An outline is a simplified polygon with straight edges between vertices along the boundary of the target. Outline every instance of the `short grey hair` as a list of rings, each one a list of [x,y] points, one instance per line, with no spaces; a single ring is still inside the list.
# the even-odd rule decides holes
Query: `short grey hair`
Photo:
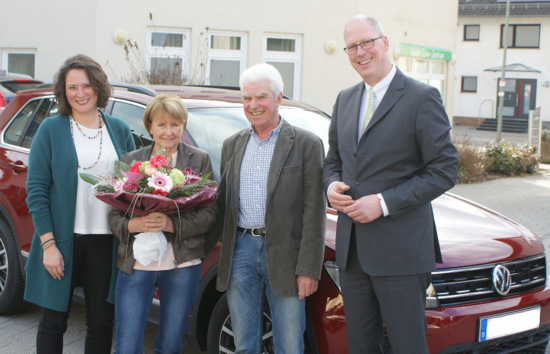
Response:
[[[277,69],[272,65],[264,63],[260,63],[250,67],[241,74],[239,83],[242,92],[244,85],[258,82],[264,80],[268,80],[270,83],[270,87],[274,95],[277,96],[283,92],[284,84],[281,75]]]
[[[344,28],[344,39],[348,27],[351,23],[360,22],[366,22],[369,26],[373,28],[378,36],[385,36],[384,31],[382,26],[379,21],[372,17],[370,17],[363,15],[356,15],[347,22]]]

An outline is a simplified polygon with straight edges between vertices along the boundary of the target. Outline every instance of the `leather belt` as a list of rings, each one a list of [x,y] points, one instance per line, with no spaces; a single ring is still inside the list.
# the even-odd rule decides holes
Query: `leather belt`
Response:
[[[255,227],[248,229],[240,227],[237,227],[237,230],[241,232],[247,233],[253,236],[258,237],[265,237],[265,228],[263,227]]]

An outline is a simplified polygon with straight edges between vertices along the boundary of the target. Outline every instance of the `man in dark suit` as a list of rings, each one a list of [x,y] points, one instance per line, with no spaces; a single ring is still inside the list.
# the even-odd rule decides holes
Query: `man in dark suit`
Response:
[[[435,269],[435,262],[441,258],[431,204],[432,200],[454,186],[457,173],[457,152],[450,138],[450,125],[438,91],[434,88],[405,76],[390,60],[388,55],[389,43],[380,24],[375,19],[357,15],[347,23],[344,31],[345,49],[352,66],[361,76],[362,82],[340,92],[335,104],[329,132],[329,149],[323,170],[323,182],[331,206],[339,211],[337,229],[336,254],[345,308],[349,353],[382,353],[384,338],[384,323],[394,353],[427,353],[425,309],[425,292],[431,281],[431,271]]]
[[[219,211],[218,221],[223,222],[222,245],[217,281],[217,290],[226,291],[237,352],[257,354],[265,350],[261,348],[264,299],[268,300],[273,326],[273,339],[276,353],[304,353],[303,335],[305,328],[305,298],[317,290],[323,259],[326,216],[324,191],[322,185],[323,145],[319,137],[307,131],[290,125],[279,115],[278,108],[282,100],[283,81],[278,71],[269,64],[258,64],[244,71],[240,80],[244,112],[252,126],[226,139],[223,144],[221,162],[221,178],[217,194]]]

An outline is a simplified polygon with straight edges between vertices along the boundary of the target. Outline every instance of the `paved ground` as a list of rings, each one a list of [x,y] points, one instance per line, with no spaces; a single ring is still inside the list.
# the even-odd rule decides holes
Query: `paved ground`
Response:
[[[484,205],[506,215],[528,227],[541,237],[549,254],[550,250],[550,165],[541,165],[541,173],[534,176],[503,178],[492,181],[477,184],[459,185],[452,189],[451,192]],[[0,353],[35,353],[34,345],[36,328],[40,311],[35,307],[31,307],[28,312],[15,316],[0,316]],[[82,353],[85,329],[85,315],[84,308],[80,305],[75,303],[71,312],[68,332],[65,337],[65,353]],[[496,138],[496,132],[479,132],[471,127],[455,127],[452,134],[456,137],[468,136],[471,143],[483,146]],[[147,325],[144,353],[153,353],[156,325]],[[528,140],[525,134],[504,133],[502,138],[506,141],[521,145]],[[201,352],[187,349],[186,354],[197,354]]]
[[[40,309],[36,306],[31,306],[28,310],[21,314],[14,316],[0,316],[0,354],[28,354],[35,353],[35,342],[37,326],[40,315]],[[67,332],[64,338],[64,354],[78,354],[83,353],[85,332],[86,330],[85,319],[85,309],[83,305],[77,303],[73,303],[69,319],[68,328]],[[157,332],[157,326],[153,324],[148,324],[145,332],[144,347],[143,353],[153,353],[155,337]],[[186,354],[197,354],[204,353],[194,349],[189,348],[182,352]]]
[[[492,143],[496,141],[496,132],[486,131],[478,131],[475,127],[471,126],[461,126],[455,125],[452,130],[452,134],[454,139],[459,139],[466,138],[472,144],[482,146]],[[511,143],[518,145],[522,145],[527,143],[528,139],[527,133],[523,134],[519,133],[506,133],[501,133],[501,138],[502,142],[506,142]]]

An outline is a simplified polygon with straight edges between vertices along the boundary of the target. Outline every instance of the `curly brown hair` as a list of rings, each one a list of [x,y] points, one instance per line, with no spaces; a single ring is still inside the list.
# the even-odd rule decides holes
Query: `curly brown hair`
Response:
[[[73,69],[80,69],[85,70],[86,74],[95,93],[98,97],[97,104],[98,108],[105,108],[107,105],[112,92],[112,88],[108,81],[107,76],[100,65],[90,57],[82,54],[78,54],[67,59],[56,74],[54,81],[53,89],[58,103],[59,113],[65,115],[69,115],[72,113],[72,109],[66,97],[66,77],[68,72]]]

